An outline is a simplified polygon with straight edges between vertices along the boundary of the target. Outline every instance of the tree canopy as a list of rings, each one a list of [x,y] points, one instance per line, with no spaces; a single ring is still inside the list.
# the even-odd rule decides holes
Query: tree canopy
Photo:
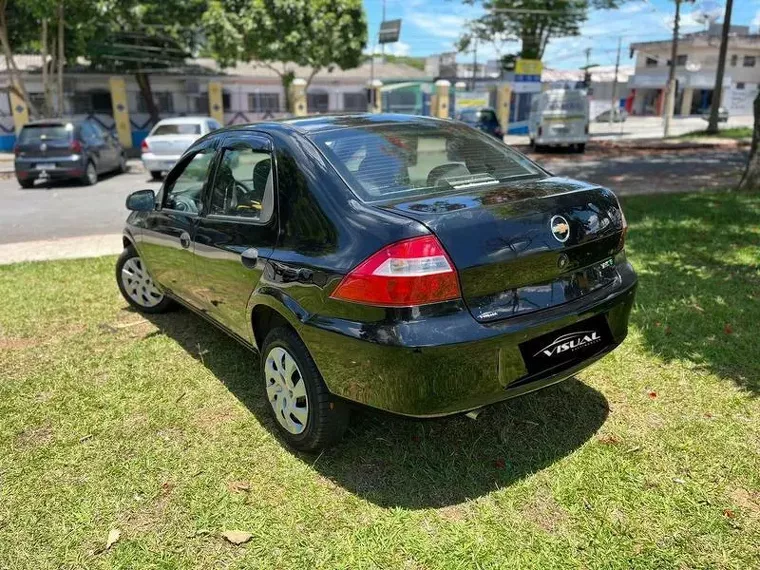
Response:
[[[579,35],[582,24],[587,20],[589,9],[611,9],[616,8],[626,0],[464,0],[465,4],[481,4],[487,13],[470,23],[470,30],[460,39],[459,50],[466,50],[472,40],[491,41],[498,39],[512,38],[521,41],[520,57],[527,59],[541,59],[549,42],[553,38],[573,36]]]
[[[286,91],[295,77],[294,65],[312,68],[306,85],[320,69],[333,67],[350,68],[360,65],[367,40],[367,25],[361,0],[211,0],[203,19],[207,51],[224,66],[235,62],[257,60],[279,74]]]

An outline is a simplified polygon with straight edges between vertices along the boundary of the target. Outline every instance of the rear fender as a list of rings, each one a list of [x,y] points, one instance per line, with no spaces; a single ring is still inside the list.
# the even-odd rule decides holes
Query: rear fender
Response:
[[[272,309],[285,319],[294,329],[299,335],[305,321],[309,318],[310,314],[294,299],[279,289],[265,285],[255,290],[249,299],[246,310],[248,327],[248,339],[254,347],[260,350],[253,329],[253,314],[255,307],[263,305]]]

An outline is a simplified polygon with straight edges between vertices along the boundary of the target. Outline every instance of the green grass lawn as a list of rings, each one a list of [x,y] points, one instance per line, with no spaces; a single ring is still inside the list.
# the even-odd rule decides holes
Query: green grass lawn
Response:
[[[680,135],[676,138],[693,138],[708,137],[715,138],[738,139],[752,138],[753,132],[752,127],[731,127],[729,128],[721,128],[717,134],[713,134],[709,133],[705,130],[701,131],[694,131]]]
[[[619,349],[569,382],[487,409],[476,422],[460,417],[421,423],[367,412],[358,415],[343,444],[318,456],[293,454],[277,440],[256,387],[255,357],[206,323],[183,310],[148,320],[126,308],[113,279],[114,258],[0,266],[0,569],[97,568],[403,568],[733,568],[760,568],[760,223],[760,198],[727,193],[635,197],[624,201],[630,225],[628,251],[641,279],[629,337]],[[235,547],[221,537],[225,530],[241,530],[253,535],[249,543]],[[107,535],[119,528],[120,540],[104,551]]]

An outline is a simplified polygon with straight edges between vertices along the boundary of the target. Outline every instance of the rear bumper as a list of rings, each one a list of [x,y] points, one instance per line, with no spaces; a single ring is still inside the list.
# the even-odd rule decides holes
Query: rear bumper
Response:
[[[588,142],[588,135],[584,135],[582,136],[573,136],[562,137],[542,136],[535,138],[535,143],[539,145],[558,145],[558,146],[574,144],[584,144]]]
[[[180,159],[181,155],[158,155],[151,153],[143,153],[141,158],[146,170],[151,171],[169,171],[176,163]]]
[[[85,162],[81,156],[76,155],[76,158],[70,157],[65,157],[35,161],[36,160],[15,160],[14,165],[16,177],[20,180],[32,180],[41,179],[56,180],[76,178],[83,176],[85,172]],[[46,168],[40,168],[43,164]]]
[[[300,331],[330,390],[343,398],[395,413],[417,417],[432,417],[460,413],[527,393],[566,379],[612,350],[624,340],[637,284],[636,276],[628,262],[618,266],[621,278],[616,284],[571,303],[490,324],[479,324],[463,306],[441,316],[390,324],[350,322],[338,319],[310,319]],[[529,376],[519,348],[520,343],[598,315],[605,315],[613,341],[581,361],[573,361]],[[461,342],[440,344],[435,339],[456,337]]]

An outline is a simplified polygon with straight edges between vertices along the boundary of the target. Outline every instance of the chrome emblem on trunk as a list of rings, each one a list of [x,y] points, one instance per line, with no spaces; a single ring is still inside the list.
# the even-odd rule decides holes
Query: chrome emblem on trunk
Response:
[[[42,143],[39,148],[40,151],[42,152],[46,152],[48,147],[46,143]]]
[[[555,239],[564,243],[569,238],[570,232],[570,227],[568,221],[562,216],[556,215],[551,218],[550,225],[551,232]]]

